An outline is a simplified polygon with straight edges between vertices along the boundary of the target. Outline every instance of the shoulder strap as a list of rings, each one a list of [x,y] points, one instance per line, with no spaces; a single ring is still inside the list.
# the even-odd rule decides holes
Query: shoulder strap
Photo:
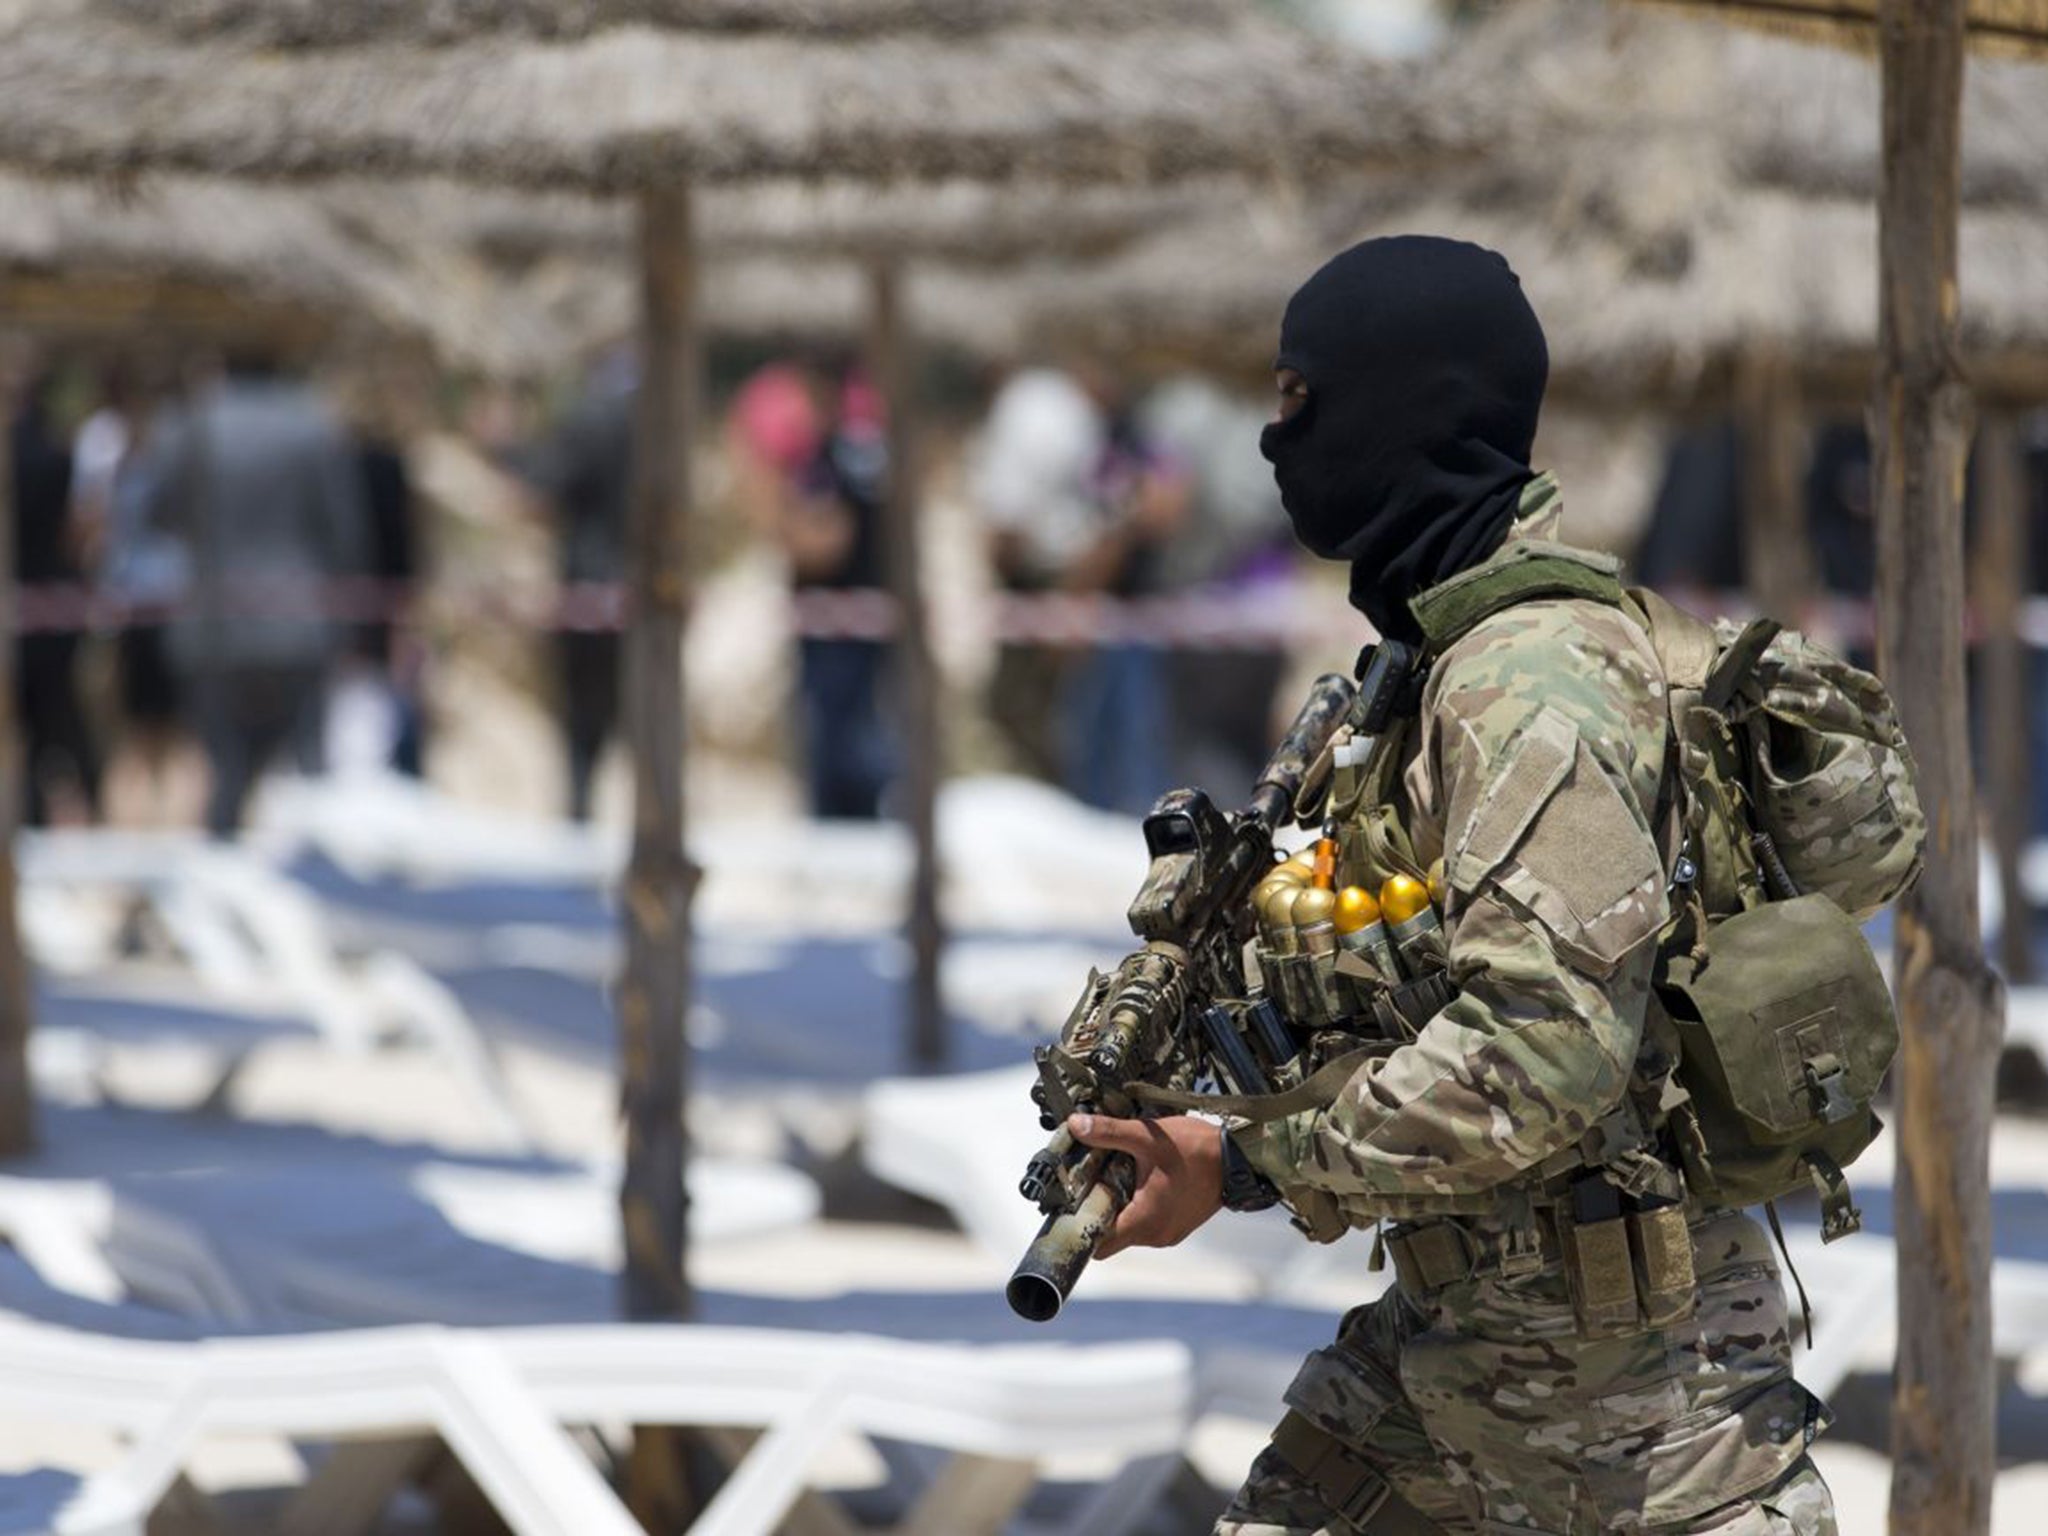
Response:
[[[1668,686],[1677,689],[1703,690],[1719,655],[1719,644],[1712,625],[1672,603],[1653,590],[1635,586],[1626,592],[1627,601],[1644,625]]]
[[[1259,1095],[1223,1095],[1188,1092],[1145,1083],[1132,1084],[1129,1096],[1145,1105],[1182,1111],[1199,1110],[1264,1123],[1307,1110],[1327,1108],[1353,1076],[1372,1059],[1384,1055],[1389,1046],[1365,1046],[1334,1059],[1303,1082],[1283,1092]]]
[[[1625,595],[1613,564],[1603,558],[1553,545],[1529,543],[1517,546],[1508,555],[1453,578],[1416,597],[1410,605],[1433,655],[1440,655],[1487,618],[1521,603],[1548,598],[1578,598],[1620,607]]]

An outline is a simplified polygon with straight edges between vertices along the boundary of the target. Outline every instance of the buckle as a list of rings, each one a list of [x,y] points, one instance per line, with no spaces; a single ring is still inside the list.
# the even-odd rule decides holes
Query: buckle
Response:
[[[1698,864],[1687,852],[1681,851],[1674,863],[1672,873],[1667,884],[1667,894],[1679,891],[1689,892],[1696,882],[1700,873]]]
[[[1335,1505],[1335,1511],[1350,1526],[1362,1530],[1388,1501],[1392,1494],[1391,1486],[1378,1471],[1361,1461],[1355,1464],[1356,1479],[1349,1491]]]
[[[1273,1447],[1311,1486],[1324,1503],[1348,1525],[1362,1530],[1393,1495],[1390,1483],[1366,1458],[1292,1407],[1272,1434]]]
[[[1838,1164],[1820,1149],[1811,1149],[1800,1158],[1820,1199],[1823,1244],[1828,1244],[1861,1231],[1863,1223],[1862,1211],[1855,1205],[1847,1182]]]
[[[1846,1089],[1843,1066],[1831,1052],[1801,1063],[1806,1087],[1813,1102],[1813,1112],[1827,1124],[1837,1124],[1856,1114],[1856,1105]]]
[[[1543,1268],[1542,1234],[1539,1228],[1533,1222],[1511,1228],[1503,1239],[1498,1266],[1500,1275],[1506,1279],[1525,1278],[1535,1274]]]

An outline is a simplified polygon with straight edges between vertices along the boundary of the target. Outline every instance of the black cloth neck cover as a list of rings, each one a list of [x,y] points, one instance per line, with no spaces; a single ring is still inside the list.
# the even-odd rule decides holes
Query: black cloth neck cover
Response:
[[[1298,541],[1318,556],[1352,562],[1351,600],[1384,636],[1414,641],[1421,637],[1407,603],[1413,596],[1487,557],[1499,544],[1533,473],[1529,461],[1547,376],[1548,356],[1542,329],[1506,259],[1484,247],[1436,237],[1406,235],[1369,240],[1331,259],[1296,292],[1285,311],[1276,366],[1296,369],[1308,383],[1307,402],[1288,419],[1267,426],[1261,440]]]

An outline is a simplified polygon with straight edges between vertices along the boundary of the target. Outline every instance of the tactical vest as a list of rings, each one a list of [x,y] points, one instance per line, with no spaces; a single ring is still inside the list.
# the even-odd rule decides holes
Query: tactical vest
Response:
[[[1622,588],[1612,561],[1564,546],[1529,541],[1416,599],[1430,665],[1485,620],[1519,604],[1562,597],[1617,606],[1644,627],[1665,677],[1669,733],[1657,817],[1673,913],[1658,937],[1651,1004],[1630,1096],[1635,1117],[1680,1163],[1687,1188],[1702,1205],[1736,1207],[1771,1202],[1811,1183],[1821,1197],[1824,1239],[1843,1236],[1860,1225],[1841,1173],[1881,1129],[1871,1102],[1899,1044],[1893,999],[1856,919],[1902,892],[1918,872],[1924,829],[1903,734],[1881,683],[1771,622],[1709,625],[1645,590]],[[1350,811],[1360,856],[1379,868],[1412,866],[1418,857],[1390,803],[1400,752],[1395,743],[1367,776]],[[1572,1148],[1582,1166],[1602,1163],[1602,1147]]]

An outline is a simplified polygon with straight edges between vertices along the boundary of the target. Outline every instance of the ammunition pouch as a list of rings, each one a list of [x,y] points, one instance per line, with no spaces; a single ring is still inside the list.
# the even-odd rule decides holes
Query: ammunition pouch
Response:
[[[1891,994],[1856,923],[1827,895],[1813,894],[1741,912],[1707,928],[1693,950],[1666,958],[1656,995],[1680,1042],[1684,1098],[1671,1112],[1672,1135],[1690,1188],[1706,1203],[1734,1207],[1764,1203],[1813,1183],[1822,1191],[1825,1237],[1842,1236],[1860,1226],[1839,1174],[1875,1137],[1881,1125],[1870,1104],[1899,1043]]]
[[[1415,1038],[1425,1024],[1457,996],[1457,988],[1445,971],[1435,971],[1414,980],[1380,991],[1373,1000],[1373,1014],[1388,1038],[1402,1040]]]
[[[1626,1337],[1684,1322],[1696,1305],[1696,1279],[1690,1227],[1696,1211],[1681,1202],[1625,1197],[1598,1174],[1581,1174],[1569,1197],[1537,1210],[1524,1198],[1508,1202],[1524,1219],[1503,1225],[1444,1218],[1395,1225],[1384,1230],[1382,1242],[1403,1291],[1419,1299],[1473,1280],[1529,1278],[1555,1266],[1564,1276],[1581,1338]]]
[[[1384,1233],[1384,1248],[1403,1290],[1418,1298],[1470,1280],[1495,1276],[1512,1279],[1535,1273],[1561,1256],[1556,1225],[1545,1217],[1500,1234],[1483,1231],[1451,1218],[1394,1226]]]

